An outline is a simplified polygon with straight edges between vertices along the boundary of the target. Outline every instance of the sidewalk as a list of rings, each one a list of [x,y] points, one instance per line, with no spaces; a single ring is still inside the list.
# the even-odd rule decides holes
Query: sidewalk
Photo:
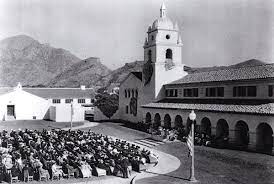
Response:
[[[72,127],[72,130],[81,129],[86,128],[90,128],[98,125],[100,123],[94,122],[85,121],[83,125],[79,126]],[[62,129],[64,130],[68,130],[71,128],[69,127],[65,128]]]

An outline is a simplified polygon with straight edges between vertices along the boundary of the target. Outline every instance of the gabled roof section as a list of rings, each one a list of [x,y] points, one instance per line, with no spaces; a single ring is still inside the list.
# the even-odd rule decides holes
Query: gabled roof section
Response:
[[[274,65],[273,63],[271,64],[266,64],[254,66],[247,66],[235,68],[229,68],[221,70],[216,70],[212,71],[195,73],[189,74],[184,77],[169,84],[188,84],[193,83],[210,82],[231,81],[242,80],[259,79],[274,78]]]
[[[120,86],[128,79],[130,75],[133,75],[134,76],[141,81],[142,81],[142,72],[130,72],[120,84]]]
[[[37,96],[47,99],[58,98],[62,99],[67,98],[94,98],[95,94],[95,92],[93,88],[87,88],[84,90],[79,89],[81,88],[24,88],[23,86],[22,90]],[[7,93],[12,92],[14,88],[0,88],[0,95]]]
[[[142,81],[142,72],[131,72],[132,74]]]
[[[8,87],[4,87],[0,88],[0,95],[3,95],[10,92],[14,91],[14,88]]]

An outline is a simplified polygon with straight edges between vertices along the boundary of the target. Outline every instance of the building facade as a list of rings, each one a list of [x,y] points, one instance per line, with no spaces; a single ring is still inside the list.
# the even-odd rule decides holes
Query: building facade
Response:
[[[94,97],[94,90],[85,87],[79,88],[22,88],[19,82],[18,87],[12,88],[0,88],[0,121],[19,120],[48,119],[54,121],[59,122],[80,121],[84,121],[86,112],[94,111],[92,100]]]
[[[178,31],[178,25],[171,22],[167,15],[166,9],[163,4],[160,10],[160,18],[155,21],[149,28],[144,47],[144,58],[145,62],[142,73],[142,80],[133,81],[134,75],[130,75],[121,85],[119,95],[119,113],[121,119],[136,122],[142,121],[146,123],[150,123],[156,126],[162,126],[167,128],[184,127],[188,126],[189,122],[188,116],[191,110],[194,110],[197,115],[196,124],[197,130],[202,133],[212,136],[224,138],[228,139],[229,143],[248,148],[253,148],[270,153],[274,152],[273,144],[274,116],[274,64],[247,65],[237,65],[221,69],[217,69],[205,72],[196,72],[188,73],[184,71],[184,67],[181,55],[182,41]],[[135,119],[130,117],[126,114],[128,102],[126,99],[125,89],[135,89],[139,91],[139,99],[137,109],[138,115]]]

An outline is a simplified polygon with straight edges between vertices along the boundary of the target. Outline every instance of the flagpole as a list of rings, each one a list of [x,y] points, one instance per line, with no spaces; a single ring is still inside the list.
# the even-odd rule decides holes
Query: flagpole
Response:
[[[71,102],[71,118],[70,125],[70,129],[72,129],[72,125],[73,111],[73,104]]]
[[[192,159],[191,164],[191,175],[189,180],[191,181],[189,182],[197,182],[197,181],[194,175],[195,171],[194,166],[194,122],[196,118],[196,115],[193,110],[192,110],[189,116],[189,117],[191,121],[191,132],[192,136],[191,134],[192,139],[191,142],[192,140],[192,145],[191,149],[192,155],[191,154]]]

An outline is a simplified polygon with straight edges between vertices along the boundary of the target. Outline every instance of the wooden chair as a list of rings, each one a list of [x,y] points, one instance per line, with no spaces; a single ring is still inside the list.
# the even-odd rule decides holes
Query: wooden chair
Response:
[[[24,182],[34,181],[33,180],[33,176],[31,176],[29,175],[29,171],[28,170],[24,170],[23,173],[23,175],[24,179],[23,177]]]
[[[107,170],[103,169],[97,167],[95,168],[96,172],[95,175],[99,177],[100,176],[106,176],[106,171]]]
[[[110,166],[111,173],[115,172],[114,171],[114,167],[112,166]]]
[[[39,170],[39,181],[48,181],[49,179],[49,175],[47,174],[42,174]]]
[[[54,174],[53,172],[52,176],[52,180],[60,180],[60,178],[59,174]]]
[[[14,183],[18,182],[18,176],[14,177],[12,176],[11,171],[9,175],[10,177],[10,183]]]
[[[33,181],[33,176],[30,176],[30,174],[27,178],[27,182]]]

